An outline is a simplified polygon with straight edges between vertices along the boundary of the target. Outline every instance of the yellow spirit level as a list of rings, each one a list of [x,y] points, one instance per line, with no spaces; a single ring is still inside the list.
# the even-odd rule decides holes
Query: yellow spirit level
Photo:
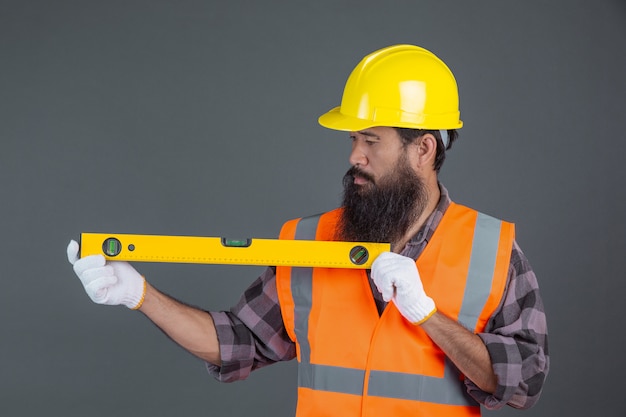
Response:
[[[218,237],[206,237],[118,234],[81,233],[81,257],[102,253],[108,260],[158,262],[276,266],[315,267],[337,268],[370,269],[372,263],[380,253],[390,250],[390,243],[380,243],[265,239],[229,239]]]

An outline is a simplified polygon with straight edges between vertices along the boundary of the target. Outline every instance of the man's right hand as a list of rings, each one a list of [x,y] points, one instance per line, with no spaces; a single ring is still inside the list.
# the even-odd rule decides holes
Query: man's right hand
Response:
[[[93,302],[100,304],[113,305],[123,305],[132,309],[140,309],[145,296],[146,286],[145,279],[127,262],[108,261],[101,255],[94,255],[79,259],[79,244],[72,239],[67,248],[68,261],[73,265],[73,269],[83,285],[86,292]]]

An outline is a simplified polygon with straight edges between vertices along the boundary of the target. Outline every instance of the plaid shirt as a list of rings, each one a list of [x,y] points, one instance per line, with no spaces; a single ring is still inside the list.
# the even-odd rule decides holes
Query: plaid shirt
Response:
[[[465,384],[469,394],[488,409],[497,409],[507,404],[516,408],[528,408],[535,404],[540,395],[549,367],[546,318],[535,275],[527,259],[515,241],[509,267],[507,289],[500,307],[487,324],[484,332],[478,334],[488,349],[499,384],[494,394],[485,393],[467,378]],[[210,312],[215,323],[220,346],[221,368],[207,363],[208,371],[219,381],[230,382],[245,379],[253,370],[280,361],[290,360],[296,357],[295,344],[287,335],[281,316],[276,287],[275,268],[268,268],[244,293],[237,305],[228,312]],[[426,246],[450,203],[446,188],[440,185],[441,197],[437,207],[421,229],[408,243],[401,254],[416,260]],[[386,304],[370,279],[373,294],[380,313]]]

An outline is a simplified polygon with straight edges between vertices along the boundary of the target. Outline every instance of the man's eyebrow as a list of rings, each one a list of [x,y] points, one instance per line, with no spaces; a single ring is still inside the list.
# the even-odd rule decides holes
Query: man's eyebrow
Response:
[[[364,130],[356,132],[365,136],[372,137],[379,139],[379,137],[374,133],[370,131],[366,130]]]

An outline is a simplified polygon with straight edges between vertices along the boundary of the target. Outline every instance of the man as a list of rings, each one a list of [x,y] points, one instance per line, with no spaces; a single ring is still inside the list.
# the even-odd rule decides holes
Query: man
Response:
[[[341,105],[320,117],[320,123],[329,128],[351,132],[352,148],[342,207],[321,215],[288,221],[281,231],[280,238],[391,242],[392,252],[383,253],[374,261],[371,271],[315,268],[271,267],[251,285],[231,312],[207,312],[184,304],[156,290],[127,262],[106,262],[100,255],[77,259],[78,244],[72,241],[68,247],[68,257],[92,301],[139,309],[181,346],[206,361],[210,373],[223,382],[244,379],[254,369],[282,360],[299,359],[297,416],[415,415],[426,416],[480,416],[480,404],[493,409],[507,405],[526,409],[537,402],[548,370],[547,333],[545,317],[535,275],[514,239],[514,226],[452,202],[437,175],[460,127],[456,81],[447,66],[427,49],[409,45],[395,45],[375,52],[362,59],[346,82]]]

